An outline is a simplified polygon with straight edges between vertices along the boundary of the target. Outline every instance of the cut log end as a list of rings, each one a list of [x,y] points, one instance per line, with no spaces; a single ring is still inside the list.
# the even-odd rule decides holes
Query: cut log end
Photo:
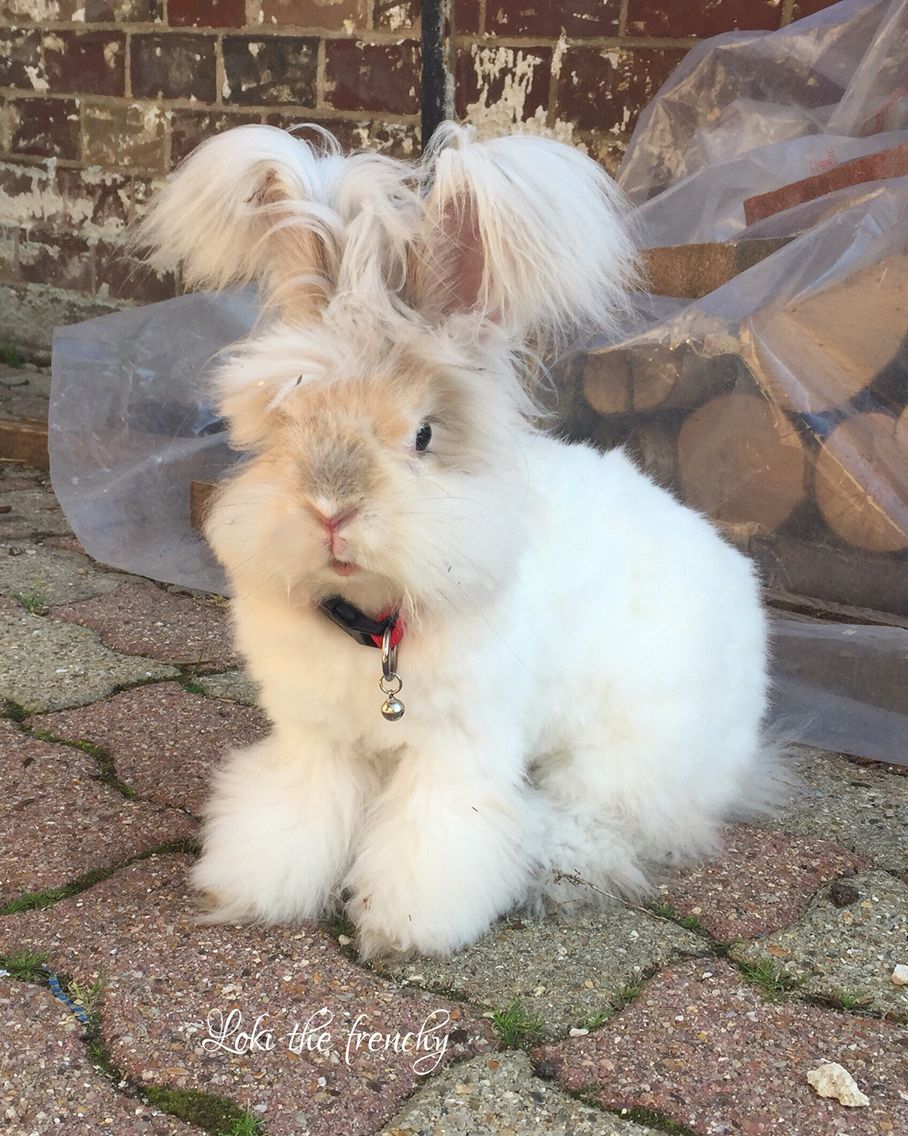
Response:
[[[839,424],[826,439],[816,460],[815,473],[815,499],[826,524],[846,544],[873,552],[901,552],[908,548],[908,418],[904,412],[899,422],[881,411],[853,416]]]
[[[779,410],[758,396],[734,393],[719,396],[698,409],[684,423],[678,439],[678,464],[680,484],[686,500],[718,521],[733,524],[748,523],[764,531],[773,531],[788,519],[804,496],[807,462],[802,442],[796,430]]]

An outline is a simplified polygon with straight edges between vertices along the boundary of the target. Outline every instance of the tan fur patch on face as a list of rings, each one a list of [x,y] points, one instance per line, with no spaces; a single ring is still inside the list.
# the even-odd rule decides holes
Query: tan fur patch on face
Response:
[[[356,380],[340,380],[330,383],[301,384],[281,407],[283,419],[282,446],[285,456],[291,457],[299,472],[303,491],[310,498],[321,497],[329,499],[338,507],[360,504],[378,490],[382,479],[382,464],[392,455],[404,455],[419,424],[420,406],[425,397],[427,382],[405,381],[404,376],[396,375]]]

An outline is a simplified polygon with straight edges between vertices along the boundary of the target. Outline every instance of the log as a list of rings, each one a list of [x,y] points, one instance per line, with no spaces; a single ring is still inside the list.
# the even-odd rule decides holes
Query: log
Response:
[[[657,295],[694,299],[707,295],[790,242],[791,237],[746,239],[740,241],[714,242],[650,248],[643,251],[643,272],[648,290]]]
[[[733,389],[745,377],[749,388],[753,382],[745,363],[738,355],[725,352],[715,354],[702,344],[681,343],[676,345],[638,343],[631,346],[591,351],[583,366],[583,393],[588,404],[601,415],[620,415],[668,409],[688,409],[698,406],[718,394]]]
[[[665,487],[673,487],[677,482],[678,467],[677,456],[677,430],[667,423],[656,420],[641,420],[636,423],[627,438],[626,447],[631,456],[636,459],[645,472],[659,484]]]
[[[882,261],[855,272],[835,284],[775,312],[757,315],[753,321],[754,373],[759,383],[781,407],[801,413],[820,413],[854,400],[899,353],[908,319],[908,256],[895,252]]]
[[[814,497],[826,524],[845,544],[875,552],[899,552],[908,548],[908,447],[903,416],[898,422],[882,411],[856,415],[840,423],[823,443],[815,462]]]
[[[737,354],[725,352],[715,353],[709,345],[685,343],[673,348],[663,348],[659,354],[635,356],[632,363],[632,404],[635,411],[675,409],[690,409],[701,405],[717,395],[744,385],[747,390],[753,389],[753,379],[743,359]]]
[[[608,415],[629,413],[632,409],[630,356],[627,350],[615,349],[590,352],[582,368],[582,388],[584,397],[589,405],[600,414]]]
[[[803,445],[797,432],[778,408],[756,395],[733,393],[719,396],[693,412],[682,426],[678,441],[679,480],[685,500],[720,522],[749,523],[757,531],[772,531],[787,521],[805,494],[807,463]]]

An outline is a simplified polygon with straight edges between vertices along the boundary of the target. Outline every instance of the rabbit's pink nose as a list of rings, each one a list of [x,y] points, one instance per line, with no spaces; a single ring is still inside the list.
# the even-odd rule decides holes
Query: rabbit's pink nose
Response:
[[[359,510],[355,507],[339,511],[331,515],[327,515],[313,506],[311,512],[320,525],[325,529],[329,536],[333,536],[356,516]]]

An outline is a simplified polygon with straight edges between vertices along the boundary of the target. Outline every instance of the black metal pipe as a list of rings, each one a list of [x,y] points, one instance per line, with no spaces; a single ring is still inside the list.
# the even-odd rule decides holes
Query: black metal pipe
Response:
[[[449,116],[450,90],[451,81],[448,61],[451,14],[451,0],[421,0],[421,144],[424,149],[438,125]]]

